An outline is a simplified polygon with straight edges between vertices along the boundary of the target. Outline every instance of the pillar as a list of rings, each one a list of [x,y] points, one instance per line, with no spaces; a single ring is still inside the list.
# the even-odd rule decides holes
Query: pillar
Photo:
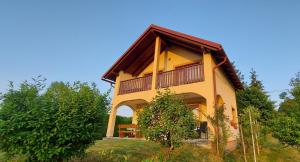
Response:
[[[159,69],[159,59],[161,48],[161,40],[159,36],[157,36],[155,40],[155,44],[154,57],[153,68],[152,83],[151,90],[156,90],[157,80],[157,76]]]
[[[121,78],[119,77],[122,75],[118,75],[120,76],[117,76],[115,84],[113,100],[112,101],[112,105],[111,112],[109,116],[109,119],[107,129],[106,137],[113,137],[115,124],[116,116],[118,105],[116,102],[116,99],[118,95],[120,86],[120,82]],[[124,73],[121,70],[120,74]]]
[[[113,137],[115,124],[117,109],[116,105],[115,107],[114,105],[111,110],[111,112],[109,116],[109,120],[107,130],[106,137]]]

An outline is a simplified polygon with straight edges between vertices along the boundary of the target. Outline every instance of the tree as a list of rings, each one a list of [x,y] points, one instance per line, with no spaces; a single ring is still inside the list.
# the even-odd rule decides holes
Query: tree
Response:
[[[257,72],[253,69],[251,69],[250,74],[250,85],[248,86],[253,87],[259,88],[258,89],[263,91],[264,89],[264,85],[263,87],[262,81],[261,81],[257,79],[258,77]]]
[[[187,139],[194,136],[195,132],[193,130],[195,127],[195,120],[192,111],[186,106],[182,100],[173,93],[168,90],[164,92],[159,92],[155,97],[143,110],[138,117],[138,121],[140,129],[147,139],[157,142],[167,146],[172,150],[175,147],[179,146],[182,142],[182,140]]]
[[[256,71],[252,69],[250,73],[250,77],[251,81],[249,85],[245,86],[244,90],[239,90],[237,93],[237,97],[238,113],[240,114],[244,111],[242,110],[248,107],[248,106],[252,106],[258,109],[260,113],[260,117],[259,121],[263,123],[261,124],[267,125],[271,123],[267,121],[269,121],[273,118],[275,110],[274,102],[269,99],[269,97],[264,90],[262,81],[258,80]]]
[[[293,87],[299,87],[300,85],[300,71],[295,74],[295,77],[292,78],[290,82],[290,86]]]
[[[287,145],[299,147],[300,145],[300,126],[299,122],[296,121],[296,119],[292,118],[282,114],[281,114],[277,116],[272,123],[272,129],[273,131],[272,135],[276,138],[282,143]]]
[[[291,86],[291,89],[286,92],[282,92],[279,97],[284,100],[280,105],[278,111],[277,115],[274,119],[272,123],[273,136],[277,138],[281,143],[293,146],[299,147],[300,145],[300,72],[298,72],[291,80],[289,85]]]
[[[237,75],[243,86],[246,87],[247,85],[247,83],[245,81],[244,76],[240,70],[236,67],[235,62],[230,63],[232,64]]]
[[[108,94],[101,94],[97,89],[95,84],[90,85],[78,82],[71,84],[59,82],[52,83],[50,87],[44,91],[43,89],[44,85],[42,81],[38,79],[32,84],[26,82],[22,83],[19,89],[14,89],[12,85],[7,93],[3,94],[0,112],[0,149],[12,155],[17,154],[23,154],[28,157],[28,161],[61,161],[70,157],[84,154],[84,150],[96,140],[101,137],[105,122],[104,120],[109,105]]]
[[[280,105],[278,111],[285,114],[287,116],[293,118],[299,123],[300,123],[300,72],[299,72],[297,73],[296,73],[295,77],[292,78],[290,82],[291,89],[287,92],[284,92],[280,94],[280,98],[284,100]]]
[[[280,104],[280,108],[279,106],[278,112],[283,113],[288,117],[294,118],[299,124],[300,122],[300,103],[295,100],[296,99],[292,99],[288,98],[290,99],[286,99]]]
[[[242,126],[242,132],[239,133],[243,133],[244,143],[246,147],[247,148],[253,148],[252,136],[256,136],[254,135],[256,134],[257,139],[255,139],[257,143],[264,138],[262,130],[258,128],[260,116],[261,115],[259,110],[256,108],[252,106],[249,106],[242,110],[242,111],[239,116],[239,124],[241,128]],[[250,122],[250,114],[251,115],[251,124]],[[252,150],[246,149],[249,151],[251,151]],[[252,128],[251,130],[251,125],[252,123]]]
[[[264,125],[268,125],[268,121],[269,121],[273,118],[274,108],[274,102],[273,102],[268,98],[270,97],[256,87],[248,87],[243,90],[237,92],[237,97],[238,113],[241,114],[245,108],[249,107],[247,106],[252,106],[258,109],[261,115],[259,121],[263,123]]]

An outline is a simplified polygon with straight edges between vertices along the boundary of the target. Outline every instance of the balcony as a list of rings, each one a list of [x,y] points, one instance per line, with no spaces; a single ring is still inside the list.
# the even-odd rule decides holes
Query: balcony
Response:
[[[204,65],[198,64],[192,64],[194,65],[190,65],[183,67],[170,71],[159,73],[158,76],[157,88],[165,88],[169,87],[176,86],[193,83],[197,82],[204,81],[203,66]]]
[[[181,85],[204,81],[204,73],[203,64],[191,64],[193,65],[189,65],[177,68],[174,70],[159,73],[157,79],[157,83],[156,88],[164,88]],[[124,94],[143,91],[150,90],[151,88],[152,81],[152,77],[151,75],[149,76],[141,77],[133,79],[122,81],[121,80],[120,84],[119,95]]]
[[[120,85],[119,94],[124,94],[136,92],[149,90],[151,89],[152,77],[153,76],[144,76],[146,77],[141,77],[133,79],[122,81],[121,80]]]

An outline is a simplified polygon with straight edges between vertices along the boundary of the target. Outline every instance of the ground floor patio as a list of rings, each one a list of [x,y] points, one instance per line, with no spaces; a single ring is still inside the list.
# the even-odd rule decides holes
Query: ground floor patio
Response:
[[[142,138],[142,136],[138,129],[137,124],[138,126],[138,114],[142,111],[144,106],[149,103],[146,100],[142,99],[137,99],[133,100],[128,100],[124,101],[112,109],[116,110],[112,110],[109,118],[109,122],[107,132],[107,136],[105,137],[112,138],[115,130],[115,126],[119,131],[119,135],[118,137],[122,138],[126,137],[133,138]],[[189,109],[193,112],[196,121],[196,125],[195,130],[200,133],[199,134],[199,138],[204,139],[208,139],[209,134],[208,132],[213,129],[209,124],[207,121],[207,114],[208,116],[206,100],[203,96],[193,93],[186,93],[184,94],[179,94],[180,96],[187,105]],[[117,125],[115,124],[117,112],[119,107],[124,106],[124,105],[128,107],[132,110],[132,123],[130,124],[122,124],[122,123]]]

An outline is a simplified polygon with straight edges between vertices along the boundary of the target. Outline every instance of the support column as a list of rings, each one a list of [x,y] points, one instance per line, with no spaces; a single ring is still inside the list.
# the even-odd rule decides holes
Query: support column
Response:
[[[152,81],[152,85],[151,90],[154,90],[152,91],[156,90],[157,80],[157,76],[159,69],[159,59],[161,48],[161,40],[159,36],[157,36],[155,42],[154,58],[153,69]]]
[[[214,67],[213,59],[210,53],[204,53],[203,56],[204,69],[205,81],[204,81],[206,85],[207,89],[209,89],[209,90],[205,96],[206,100],[207,112],[208,115],[213,115],[214,113],[214,105],[216,101],[215,102],[214,93],[213,76],[213,65]]]
[[[111,110],[110,117],[109,115],[109,120],[107,130],[106,137],[113,137],[115,124],[117,109],[116,105],[115,107],[114,105]]]
[[[109,116],[109,119],[107,129],[106,137],[113,137],[115,124],[116,116],[118,105],[119,104],[115,101],[117,100],[120,86],[120,82],[123,71],[122,70],[119,74],[119,76],[117,76],[115,84],[113,100],[112,101],[112,107],[111,112]]]

